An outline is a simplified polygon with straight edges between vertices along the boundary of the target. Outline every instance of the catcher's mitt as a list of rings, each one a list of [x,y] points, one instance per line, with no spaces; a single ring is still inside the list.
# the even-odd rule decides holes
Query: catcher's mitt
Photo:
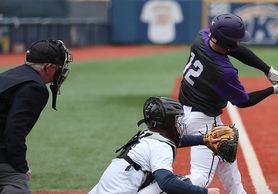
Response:
[[[237,152],[238,140],[239,136],[238,131],[234,126],[222,125],[218,126],[214,126],[211,131],[208,131],[204,136],[204,142],[207,147],[212,150],[215,155],[220,157],[223,161],[231,163],[235,161]],[[212,143],[212,139],[217,139],[218,138],[221,140],[216,143]]]

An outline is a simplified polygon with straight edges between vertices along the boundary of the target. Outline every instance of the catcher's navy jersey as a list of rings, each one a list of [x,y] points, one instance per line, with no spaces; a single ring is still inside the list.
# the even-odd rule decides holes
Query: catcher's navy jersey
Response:
[[[228,101],[235,105],[247,101],[249,97],[239,80],[237,69],[233,67],[229,59],[226,55],[222,55],[213,51],[209,45],[209,29],[202,29],[199,33],[193,45],[192,45],[189,59],[183,73],[183,77],[180,90],[179,99],[183,105],[192,106],[193,110],[197,110],[202,112],[209,116],[217,116],[221,114],[224,107],[226,107]]]

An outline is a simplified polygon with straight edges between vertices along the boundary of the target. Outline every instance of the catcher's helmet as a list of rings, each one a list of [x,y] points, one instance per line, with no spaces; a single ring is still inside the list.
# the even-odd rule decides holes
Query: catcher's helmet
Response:
[[[145,122],[149,129],[162,128],[160,129],[170,130],[174,130],[178,132],[179,136],[181,136],[183,132],[176,128],[176,121],[178,117],[179,116],[183,115],[183,109],[182,105],[178,102],[172,99],[165,97],[149,97],[151,98],[147,99],[144,105],[143,109],[144,119],[138,122],[138,127],[141,123]]]
[[[69,74],[69,70],[70,70],[68,66],[71,61],[72,63],[72,56],[70,52],[66,47],[62,40],[41,40],[32,44],[26,53],[26,64],[33,64],[31,63],[42,64],[49,63],[54,64],[58,66],[58,68],[54,76],[54,78],[53,82],[50,87],[52,92],[53,102],[52,100],[52,105],[53,109],[56,109],[56,99],[58,92],[59,94],[60,87]]]
[[[240,41],[247,41],[250,39],[250,35],[248,31],[246,31],[245,25],[241,17],[231,13],[227,13],[229,14],[222,14],[215,17],[213,19],[209,28],[210,28],[211,36],[217,40],[217,44],[223,48],[227,50],[233,49],[237,48],[239,40]]]

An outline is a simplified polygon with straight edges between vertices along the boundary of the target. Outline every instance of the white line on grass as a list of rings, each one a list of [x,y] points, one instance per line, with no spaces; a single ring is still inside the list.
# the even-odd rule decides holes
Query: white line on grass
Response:
[[[237,129],[238,127],[239,133],[239,142],[241,146],[243,153],[243,155],[245,159],[252,182],[255,188],[256,193],[259,194],[272,194],[272,192],[269,188],[267,184],[261,168],[259,163],[255,152],[250,141],[247,133],[244,126],[237,108],[230,103],[228,103],[227,109],[230,117],[232,121],[233,124],[234,122]]]

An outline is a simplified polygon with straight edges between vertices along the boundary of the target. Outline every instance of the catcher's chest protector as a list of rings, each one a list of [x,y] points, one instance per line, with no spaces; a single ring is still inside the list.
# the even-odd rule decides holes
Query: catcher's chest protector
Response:
[[[138,133],[131,138],[127,143],[117,150],[116,149],[116,153],[120,151],[121,151],[117,158],[122,158],[126,160],[130,165],[124,170],[128,171],[132,166],[135,170],[142,170],[141,166],[135,162],[127,155],[129,151],[135,144],[139,143],[139,140],[143,138],[147,138],[154,139],[159,141],[164,142],[171,146],[171,147],[173,151],[173,160],[175,160],[176,152],[176,146],[174,142],[160,135],[159,133],[153,132],[147,129],[146,129],[142,131],[138,131]],[[144,188],[150,184],[154,179],[154,177],[152,174],[152,172],[144,171],[145,175],[145,180],[141,185],[138,190],[138,191]]]
[[[135,135],[124,145],[120,148],[116,150],[116,153],[120,151],[121,151],[119,155],[116,157],[120,158],[124,155],[127,155],[128,151],[136,144],[140,142],[138,141],[143,138],[147,138],[154,139],[159,141],[164,142],[171,146],[171,147],[173,151],[173,158],[175,161],[176,153],[176,147],[175,143],[171,140],[164,137],[159,134],[160,133],[153,132],[147,129],[146,129],[142,131],[141,130]]]

